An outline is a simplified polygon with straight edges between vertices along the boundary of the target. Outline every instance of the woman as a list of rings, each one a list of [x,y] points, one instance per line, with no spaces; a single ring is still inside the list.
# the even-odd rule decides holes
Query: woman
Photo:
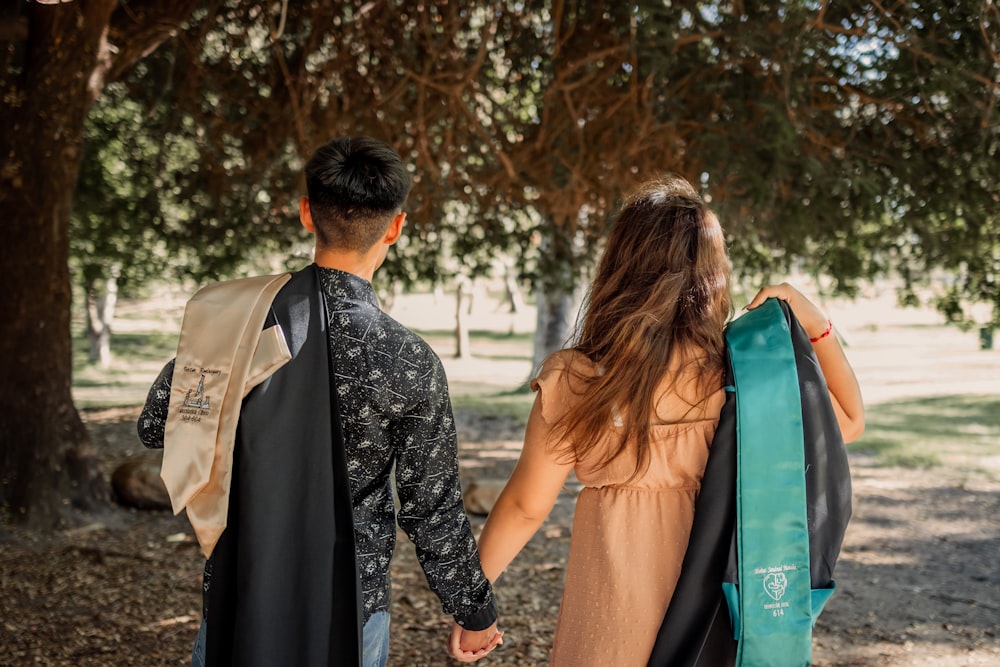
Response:
[[[724,327],[733,312],[729,290],[729,265],[720,224],[687,181],[672,179],[648,184],[627,200],[614,225],[593,282],[576,345],[550,356],[531,385],[538,393],[528,421],[522,454],[482,533],[479,548],[485,575],[494,582],[547,517],[571,470],[584,486],[577,500],[565,587],[551,658],[551,665],[618,667],[645,665],[677,581],[693,519],[693,508],[724,399]],[[845,441],[857,438],[863,429],[863,405],[855,376],[821,309],[788,284],[762,288],[747,308],[757,308],[768,296],[786,300],[814,344]]]

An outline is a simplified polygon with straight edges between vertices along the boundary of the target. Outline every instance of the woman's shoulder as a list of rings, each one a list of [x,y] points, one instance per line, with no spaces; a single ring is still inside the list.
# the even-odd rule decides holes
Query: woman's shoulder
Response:
[[[597,373],[596,365],[587,357],[576,350],[568,349],[558,351],[547,358],[530,384],[532,390],[538,392],[543,420],[551,424],[555,423],[585,391],[588,379]]]
[[[542,364],[537,373],[531,382],[532,389],[536,391],[543,385],[560,380],[574,384],[580,380],[597,374],[597,365],[585,355],[574,349],[564,349],[551,354]]]

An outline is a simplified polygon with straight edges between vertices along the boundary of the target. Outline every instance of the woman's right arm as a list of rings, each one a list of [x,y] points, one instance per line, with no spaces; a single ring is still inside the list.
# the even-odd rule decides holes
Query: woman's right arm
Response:
[[[759,306],[770,296],[786,301],[807,334],[814,340],[813,348],[827,383],[833,407],[845,442],[851,442],[858,439],[864,431],[864,407],[859,383],[836,335],[830,334],[823,335],[829,325],[829,320],[821,309],[789,283],[763,287],[746,308],[751,310]]]
[[[560,461],[548,446],[552,428],[542,417],[540,392],[536,397],[527,424],[524,444],[516,467],[491,512],[479,540],[479,552],[484,573],[489,582],[494,582],[535,533],[549,514],[574,464]]]

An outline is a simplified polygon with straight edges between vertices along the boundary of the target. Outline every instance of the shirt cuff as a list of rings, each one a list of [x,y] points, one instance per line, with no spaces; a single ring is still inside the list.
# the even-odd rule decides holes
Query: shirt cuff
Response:
[[[472,631],[484,630],[490,627],[497,620],[498,614],[498,610],[492,595],[487,604],[481,609],[475,613],[458,615],[453,616],[457,624],[464,629]]]

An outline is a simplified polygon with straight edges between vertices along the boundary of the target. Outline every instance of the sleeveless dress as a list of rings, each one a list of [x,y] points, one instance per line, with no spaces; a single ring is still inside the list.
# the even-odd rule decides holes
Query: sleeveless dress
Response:
[[[584,487],[577,499],[564,590],[550,663],[554,667],[645,667],[677,581],[692,525],[694,505],[725,396],[721,386],[703,401],[695,399],[692,371],[672,372],[663,383],[656,404],[649,468],[630,481],[636,462],[635,449],[628,449],[602,469],[597,466],[599,451],[575,461],[574,472]],[[572,388],[580,374],[599,372],[592,362],[578,352],[564,351],[550,357],[531,386],[540,393],[543,419],[551,426],[579,396]],[[616,428],[611,428],[606,442],[614,442]]]

